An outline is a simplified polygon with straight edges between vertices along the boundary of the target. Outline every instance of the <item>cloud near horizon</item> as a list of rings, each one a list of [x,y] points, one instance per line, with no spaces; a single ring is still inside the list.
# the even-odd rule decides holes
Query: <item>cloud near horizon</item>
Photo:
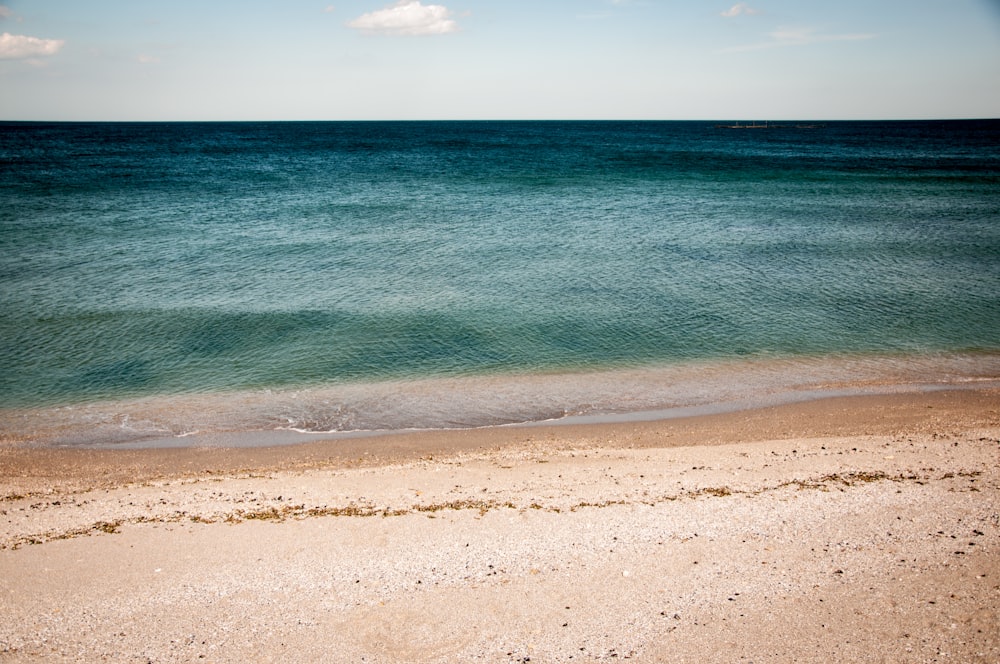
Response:
[[[351,21],[347,25],[364,33],[401,36],[448,34],[458,30],[458,23],[450,18],[452,12],[443,5],[424,5],[418,0],[400,0],[394,4],[382,9],[367,13]]]
[[[53,55],[59,51],[66,42],[62,40],[44,39],[22,35],[15,35],[5,32],[0,37],[0,59],[26,59]]]
[[[768,33],[769,41],[723,49],[722,53],[749,51],[792,46],[802,46],[821,43],[844,41],[858,41],[874,39],[878,35],[871,33],[857,33],[826,35],[818,32],[813,28],[781,28]]]
[[[743,15],[753,15],[760,14],[762,11],[749,7],[745,2],[739,2],[726,11],[720,13],[720,15],[726,18],[731,18]]]

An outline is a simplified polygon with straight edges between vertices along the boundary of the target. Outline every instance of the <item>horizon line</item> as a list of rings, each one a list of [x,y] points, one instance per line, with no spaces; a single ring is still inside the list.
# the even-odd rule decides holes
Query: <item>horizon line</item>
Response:
[[[731,118],[675,118],[671,119],[657,118],[420,118],[393,118],[368,119],[356,118],[326,119],[60,119],[0,119],[0,123],[37,124],[117,124],[220,123],[325,123],[346,122],[357,123],[366,122],[423,123],[446,122],[639,122],[737,122],[775,123],[796,122],[934,122],[961,121],[1000,121],[1000,115],[992,117],[959,116],[951,117],[882,117],[860,118],[795,118],[743,119],[735,120]]]

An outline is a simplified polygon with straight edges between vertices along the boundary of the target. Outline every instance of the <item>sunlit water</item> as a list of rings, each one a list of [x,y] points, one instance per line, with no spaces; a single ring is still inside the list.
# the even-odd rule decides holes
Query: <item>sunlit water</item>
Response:
[[[1000,121],[969,122],[830,123],[817,128],[723,129],[711,123],[580,122],[157,124],[0,124],[0,427],[14,440],[43,429],[43,439],[67,443],[123,443],[219,430],[372,430],[474,426],[766,400],[848,386],[979,382],[1000,377]]]

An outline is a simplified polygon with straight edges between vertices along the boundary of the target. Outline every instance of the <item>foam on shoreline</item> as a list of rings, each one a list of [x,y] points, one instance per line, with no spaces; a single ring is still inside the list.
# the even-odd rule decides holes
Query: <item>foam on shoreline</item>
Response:
[[[477,429],[501,426],[573,425],[649,421],[746,410],[831,397],[951,389],[997,387],[1000,383],[1000,353],[952,353],[939,355],[853,356],[810,358],[758,358],[581,373],[460,377],[216,394],[154,396],[122,401],[0,411],[0,428],[7,443],[81,448],[262,447],[295,444],[322,439],[364,437],[396,432]]]

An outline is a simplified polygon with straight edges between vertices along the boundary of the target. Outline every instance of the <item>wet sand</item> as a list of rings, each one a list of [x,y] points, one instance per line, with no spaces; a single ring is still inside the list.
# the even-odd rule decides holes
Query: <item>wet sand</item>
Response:
[[[92,450],[0,445],[0,661],[22,661],[365,661],[369,662],[786,661],[999,661],[1000,648],[1000,389],[972,389],[829,399],[742,412],[653,422],[416,433],[269,448]]]

